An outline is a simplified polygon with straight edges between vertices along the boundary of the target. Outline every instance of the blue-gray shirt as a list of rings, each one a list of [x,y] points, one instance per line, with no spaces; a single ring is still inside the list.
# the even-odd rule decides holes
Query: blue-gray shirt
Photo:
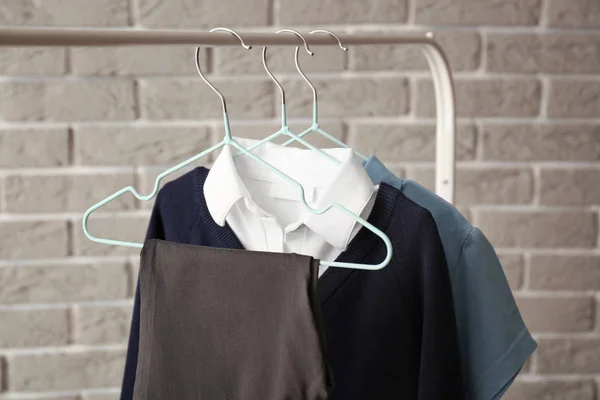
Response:
[[[518,309],[501,265],[493,248],[482,232],[473,226],[448,202],[413,181],[397,178],[374,155],[365,164],[365,169],[375,184],[384,182],[397,188],[412,201],[429,210],[435,220],[443,246],[450,275],[458,334],[460,358],[467,400],[484,400],[499,399],[510,385],[521,368],[537,346],[526,327]]]

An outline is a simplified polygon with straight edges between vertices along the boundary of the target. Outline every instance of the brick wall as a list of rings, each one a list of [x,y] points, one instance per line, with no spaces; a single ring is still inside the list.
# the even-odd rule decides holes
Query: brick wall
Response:
[[[458,206],[495,244],[526,321],[539,342],[539,349],[505,398],[595,400],[600,369],[600,254],[598,233],[600,197],[600,3],[596,0],[370,0],[304,2],[291,0],[87,0],[5,0],[0,7],[1,25],[178,28],[204,29],[219,26],[248,29],[282,27],[329,28],[335,31],[388,31],[433,29],[449,56],[456,81],[458,114]],[[0,393],[0,399],[117,399],[137,265],[137,250],[93,244],[84,237],[79,224],[85,208],[128,183],[148,193],[158,172],[218,141],[222,134],[218,99],[195,74],[192,47],[154,48],[36,48],[0,50],[0,334]],[[346,54],[335,48],[316,47],[316,56],[300,60],[320,91],[323,126],[362,152],[376,154],[398,173],[432,186],[434,106],[432,85],[423,57],[411,48],[385,47],[354,47]],[[229,100],[235,135],[262,138],[278,128],[278,94],[261,68],[259,49],[223,48],[203,51],[203,63]],[[92,221],[93,233],[131,240],[141,240],[151,206],[123,196]],[[272,48],[270,62],[286,86],[292,128],[302,129],[310,118],[311,95],[294,70],[292,49]]]

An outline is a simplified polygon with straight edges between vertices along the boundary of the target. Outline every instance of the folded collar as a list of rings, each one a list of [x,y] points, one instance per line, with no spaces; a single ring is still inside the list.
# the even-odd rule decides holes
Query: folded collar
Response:
[[[375,187],[362,165],[351,149],[338,148],[322,150],[341,162],[339,166],[310,149],[301,149],[283,146],[272,143],[267,143],[252,151],[256,155],[305,186],[321,187],[318,198],[313,202],[307,199],[309,204],[317,210],[335,203],[346,208],[356,215],[360,215],[375,192]],[[263,179],[280,184],[290,185],[277,174],[248,157],[242,156],[234,160],[233,155],[238,151],[230,146],[225,146],[215,161],[205,181],[204,190],[208,210],[216,223],[223,227],[233,206],[243,199],[245,206],[242,210],[262,216],[271,216],[255,203],[240,174]],[[303,224],[334,247],[341,249],[346,249],[356,223],[355,219],[340,210],[333,208],[318,216],[307,211],[298,223],[289,224],[297,227]],[[238,143],[247,148],[257,142],[253,140],[235,138]],[[300,202],[300,191],[297,198]]]

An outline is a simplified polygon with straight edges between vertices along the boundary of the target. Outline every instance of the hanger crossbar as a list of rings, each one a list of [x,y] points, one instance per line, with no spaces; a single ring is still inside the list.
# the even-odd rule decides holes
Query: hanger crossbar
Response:
[[[137,45],[181,45],[188,44],[198,46],[239,46],[239,40],[230,34],[221,32],[210,33],[205,31],[179,30],[155,30],[99,28],[42,28],[0,27],[0,46],[114,46]],[[426,34],[409,32],[384,35],[367,33],[363,34],[354,34],[338,35],[345,45],[405,44],[425,44],[434,42],[432,38],[427,37]],[[280,35],[272,33],[246,33],[240,30],[239,34],[243,37],[245,42],[250,43],[254,46],[288,46],[304,45],[300,39],[291,35]],[[337,41],[331,37],[323,35],[305,35],[308,45],[338,45]]]

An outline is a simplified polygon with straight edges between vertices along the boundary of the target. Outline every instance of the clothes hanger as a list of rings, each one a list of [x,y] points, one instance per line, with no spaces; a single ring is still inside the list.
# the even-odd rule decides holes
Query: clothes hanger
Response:
[[[92,241],[109,245],[115,245],[139,248],[143,247],[142,243],[124,241],[95,237],[89,232],[87,224],[91,213],[129,191],[139,200],[147,201],[156,196],[160,183],[164,177],[183,168],[193,162],[227,145],[231,146],[271,170],[283,179],[293,185],[300,191],[301,201],[308,211],[316,215],[320,215],[333,208],[340,210],[381,238],[386,246],[387,252],[385,259],[377,264],[365,264],[328,261],[320,261],[321,265],[329,267],[338,267],[369,270],[378,270],[383,268],[390,262],[392,255],[392,245],[390,239],[379,229],[341,205],[334,203],[317,210],[313,208],[307,203],[302,185],[284,173],[252,153],[235,141],[232,137],[225,98],[219,91],[204,75],[200,67],[200,47],[196,47],[195,56],[195,64],[198,73],[203,80],[220,98],[222,105],[225,135],[221,142],[169,169],[158,175],[155,181],[153,191],[147,195],[141,195],[131,186],[125,187],[90,207],[84,214],[82,224],[85,235]],[[227,28],[213,28],[210,32],[224,31],[234,35],[245,49],[251,49],[236,32]]]
[[[311,89],[313,93],[313,121],[311,127],[296,136],[301,138],[308,134],[308,133],[315,132],[329,139],[340,147],[348,148],[349,146],[325,131],[319,126],[318,121],[317,93],[315,87],[303,72],[300,67],[298,61],[298,52],[296,52],[295,59],[296,69]],[[347,47],[343,45],[339,37],[332,32],[324,29],[318,29],[309,32],[309,34],[322,33],[326,33],[336,39],[341,50],[348,51]],[[369,159],[357,151],[353,150],[355,154],[365,161]],[[283,146],[287,146],[295,141],[295,138],[292,138],[282,144]]]
[[[309,149],[318,153],[333,162],[339,166],[340,162],[332,156],[317,148],[312,145],[293,133],[292,133],[287,124],[287,119],[285,95],[283,87],[270,70],[267,64],[266,53],[268,47],[263,47],[262,54],[262,62],[265,70],[280,92],[281,98],[281,127],[278,131],[247,148],[247,150],[251,151],[281,136],[288,136],[292,138],[286,143],[291,143],[296,141],[302,144]],[[278,33],[291,33],[295,35],[303,41],[305,50],[309,55],[313,56],[315,54],[309,48],[307,43],[303,36],[297,31],[290,29],[281,29],[275,32]],[[296,67],[299,68],[298,64],[299,46],[297,46],[295,52]],[[240,152],[234,156],[237,157],[241,155]]]
[[[321,129],[318,123],[317,102],[317,94],[316,89],[301,68],[299,64],[299,47],[296,47],[295,54],[295,65],[298,72],[311,89],[313,93],[313,122],[310,128],[297,135],[290,132],[286,126],[286,135],[292,137],[281,145],[286,146],[296,141],[313,150],[316,148],[303,140],[298,140],[309,133],[316,132],[326,137],[341,147],[346,148],[350,147],[343,142]],[[266,57],[266,46],[263,49],[263,66],[268,74],[279,89],[282,97],[282,124],[286,125],[285,116],[286,114],[284,90],[267,66]],[[279,33],[285,32],[294,34],[302,40],[308,54],[312,56],[314,52],[310,51],[307,43],[303,36],[297,31],[290,29],[282,29],[275,32]],[[281,131],[262,140],[247,149],[252,150],[284,134]],[[340,39],[336,35],[329,31],[320,29],[311,31],[310,34],[323,32],[329,34],[337,40],[339,46],[342,50],[347,51],[347,47],[343,46]],[[339,166],[339,161],[323,152],[319,148],[319,152],[326,155]],[[365,161],[369,159],[353,149],[355,154]]]

